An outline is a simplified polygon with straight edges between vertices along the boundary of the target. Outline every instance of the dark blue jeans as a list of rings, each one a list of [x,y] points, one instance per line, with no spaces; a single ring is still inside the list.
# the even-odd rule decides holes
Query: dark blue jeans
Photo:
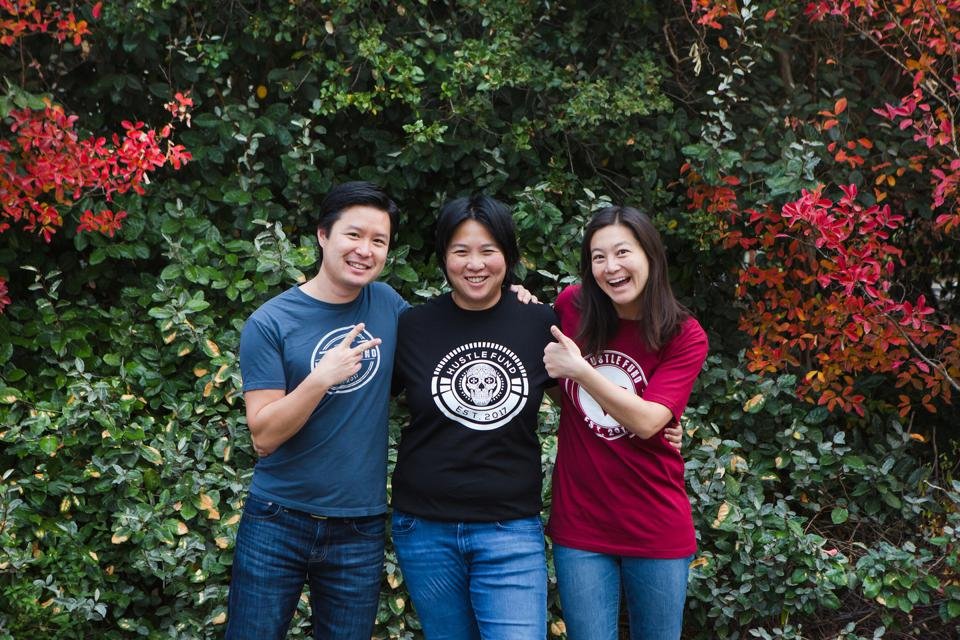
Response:
[[[309,584],[314,638],[318,640],[370,640],[377,611],[384,558],[385,520],[383,516],[352,518],[319,518],[249,495],[246,501],[237,537],[229,591],[227,640],[268,640],[285,638],[305,582]]]
[[[546,636],[546,566],[542,525],[539,516],[496,522],[439,522],[394,510],[392,536],[402,574],[428,640],[543,640]]]

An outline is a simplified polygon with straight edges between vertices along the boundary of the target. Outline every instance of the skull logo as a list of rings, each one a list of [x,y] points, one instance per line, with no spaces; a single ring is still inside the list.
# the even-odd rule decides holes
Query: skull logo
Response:
[[[484,363],[473,364],[461,377],[460,382],[461,392],[470,399],[474,406],[487,406],[499,393],[503,384],[501,377],[493,367]]]

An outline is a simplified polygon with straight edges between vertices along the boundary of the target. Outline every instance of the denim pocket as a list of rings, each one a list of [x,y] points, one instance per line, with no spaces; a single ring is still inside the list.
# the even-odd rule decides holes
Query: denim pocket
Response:
[[[408,534],[412,532],[416,525],[417,521],[417,517],[407,514],[394,512],[392,522],[391,531],[392,535],[399,535]]]
[[[383,516],[373,516],[361,518],[351,520],[351,526],[354,533],[362,537],[377,539],[385,538],[385,520]]]
[[[249,494],[245,502],[243,516],[255,520],[268,520],[276,517],[282,512],[282,506],[274,502],[264,500]]]
[[[542,531],[542,522],[539,516],[533,516],[529,517],[495,522],[498,529],[508,531]]]

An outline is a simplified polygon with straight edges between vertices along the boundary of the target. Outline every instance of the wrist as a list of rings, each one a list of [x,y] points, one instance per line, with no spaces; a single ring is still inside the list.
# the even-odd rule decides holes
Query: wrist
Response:
[[[588,382],[590,378],[596,371],[591,365],[581,358],[578,361],[573,368],[571,378],[576,382],[582,386]]]
[[[314,370],[314,375],[310,375],[304,380],[303,384],[307,385],[306,389],[312,394],[324,395],[333,384],[328,379],[328,374],[325,372]]]

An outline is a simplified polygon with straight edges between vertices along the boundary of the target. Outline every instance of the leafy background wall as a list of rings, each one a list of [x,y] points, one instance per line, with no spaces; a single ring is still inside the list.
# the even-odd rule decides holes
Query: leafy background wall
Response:
[[[701,545],[693,567],[684,638],[954,638],[960,616],[957,451],[958,308],[957,285],[960,163],[954,123],[960,102],[957,2],[612,2],[233,1],[140,0],[93,4],[1,0],[0,5],[0,117],[0,307],[0,638],[197,638],[222,636],[234,536],[254,461],[240,399],[237,348],[242,321],[263,301],[315,271],[314,211],[331,184],[348,179],[376,180],[402,205],[401,225],[383,278],[414,303],[438,293],[444,284],[431,249],[431,222],[444,199],[481,189],[514,204],[523,255],[521,278],[547,301],[575,277],[580,229],[593,208],[607,200],[639,205],[652,213],[668,244],[675,289],[710,333],[711,354],[685,419],[687,478]],[[376,636],[421,638],[400,574],[389,551]],[[556,412],[543,409],[545,503],[555,447]],[[550,634],[563,637],[562,615],[551,587]],[[304,602],[289,637],[309,635]],[[405,418],[396,408],[390,422],[394,441]]]

